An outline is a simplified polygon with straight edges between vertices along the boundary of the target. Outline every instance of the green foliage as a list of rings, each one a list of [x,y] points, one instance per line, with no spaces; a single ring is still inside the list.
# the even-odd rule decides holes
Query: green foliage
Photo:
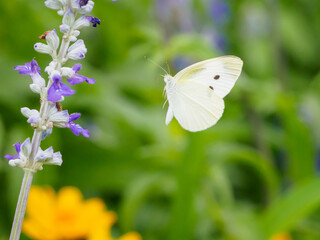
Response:
[[[96,0],[94,14],[103,21],[97,29],[91,28],[81,32],[88,50],[81,74],[95,78],[98,82],[94,85],[81,84],[73,87],[78,93],[63,101],[63,109],[82,113],[81,124],[90,130],[92,138],[75,137],[69,129],[55,129],[52,135],[43,142],[44,146],[51,146],[62,153],[64,162],[61,167],[48,166],[34,177],[34,185],[50,185],[57,189],[70,185],[78,187],[86,197],[101,197],[110,209],[118,213],[118,224],[114,228],[115,232],[137,231],[147,240],[167,239],[172,240],[266,240],[275,233],[288,232],[294,240],[316,240],[320,238],[320,183],[318,178],[320,135],[319,129],[320,113],[320,62],[316,59],[320,49],[320,16],[319,11],[320,3],[316,1],[228,1],[230,7],[226,22],[219,22],[210,12],[212,1],[201,0],[183,1],[153,0],[118,1]],[[13,71],[13,67],[35,58],[43,70],[49,61],[49,57],[35,52],[32,47],[43,32],[59,26],[61,18],[53,11],[45,8],[43,1],[3,1],[0,11],[0,70],[1,74],[0,101],[0,154],[13,154],[13,144],[32,136],[33,130],[20,113],[20,107],[39,108],[39,98],[28,89],[29,78]],[[167,127],[164,122],[166,111],[162,107],[163,103],[162,92],[164,86],[161,70],[145,60],[144,55],[165,67],[167,61],[173,75],[191,63],[224,54],[240,56],[244,62],[244,69],[235,87],[225,99],[226,110],[217,125],[201,133],[189,133],[183,130],[175,120]],[[7,165],[6,158],[0,161],[0,238],[7,239],[22,178],[22,172]],[[222,47],[214,42],[219,36],[223,36]]]

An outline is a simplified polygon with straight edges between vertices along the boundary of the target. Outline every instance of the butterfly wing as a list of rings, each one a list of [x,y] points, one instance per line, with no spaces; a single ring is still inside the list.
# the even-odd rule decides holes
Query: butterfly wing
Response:
[[[208,128],[215,124],[221,117],[224,109],[224,103],[223,99],[216,94],[212,89],[196,82],[190,81],[185,81],[174,85],[173,90],[169,91],[167,96],[168,98],[169,106],[166,123],[168,124],[170,122],[172,113],[177,120],[183,128],[189,131],[194,132],[203,130]]]
[[[197,63],[190,66],[177,73],[175,77],[174,77],[176,84],[186,81],[190,81],[202,84],[213,89],[216,94],[222,98],[224,98],[230,91],[233,87],[241,72],[243,64],[242,60],[240,58],[233,56],[222,56]]]

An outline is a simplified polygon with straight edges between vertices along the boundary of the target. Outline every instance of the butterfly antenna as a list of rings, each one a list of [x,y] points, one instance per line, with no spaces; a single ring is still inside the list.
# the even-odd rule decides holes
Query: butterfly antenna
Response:
[[[162,67],[158,64],[156,63],[146,56],[144,56],[145,59],[157,66],[161,68],[165,73],[169,75],[169,73]]]
[[[168,70],[169,74],[171,75],[170,67],[168,63],[168,61],[166,61],[166,63]]]
[[[166,96],[166,88],[163,89],[162,97]]]
[[[166,99],[162,107],[162,110],[164,108],[168,100]]]

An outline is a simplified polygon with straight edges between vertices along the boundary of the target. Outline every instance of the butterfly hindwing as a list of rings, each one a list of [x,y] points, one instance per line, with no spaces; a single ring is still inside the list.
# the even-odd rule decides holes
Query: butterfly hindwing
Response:
[[[224,98],[230,91],[234,85],[239,76],[240,75],[243,63],[241,59],[237,57],[233,56],[224,56],[207,60],[194,64],[186,68],[181,71],[174,77],[176,84],[186,81],[190,81],[202,84],[213,89],[216,94],[222,98]]]
[[[203,130],[213,125],[219,120],[222,115],[224,108],[224,102],[222,98],[217,95],[214,91],[205,85],[190,81],[185,81],[176,84],[174,94],[168,92],[169,109],[168,111],[172,109],[173,114],[182,127],[192,132],[199,131]]]

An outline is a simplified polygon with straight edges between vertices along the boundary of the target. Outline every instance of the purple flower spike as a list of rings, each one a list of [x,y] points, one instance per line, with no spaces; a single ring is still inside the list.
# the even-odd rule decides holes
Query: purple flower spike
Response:
[[[213,19],[219,24],[223,24],[229,21],[230,17],[230,7],[226,1],[220,0],[216,0],[218,1],[212,1],[211,8],[211,14]]]
[[[24,65],[18,65],[13,69],[19,71],[19,74],[26,75],[33,75],[37,74],[41,75],[40,71],[40,67],[38,65],[36,60],[32,60],[29,64],[29,62]]]
[[[72,85],[78,84],[84,82],[82,81],[86,81],[89,84],[93,84],[97,81],[94,80],[94,78],[88,78],[82,75],[76,73],[82,68],[82,65],[78,63],[73,66],[72,69],[74,72],[73,76],[72,77],[67,79],[68,82]]]
[[[21,150],[21,145],[18,141],[18,143],[15,143],[14,145],[17,152],[17,154],[15,155],[5,155],[4,157],[8,159],[8,160],[17,159],[19,158],[19,154]]]
[[[83,129],[80,125],[73,122],[74,121],[80,118],[81,114],[79,113],[74,113],[69,116],[69,120],[66,126],[66,127],[70,128],[73,133],[77,136],[81,133],[83,136],[88,138],[90,135],[89,130],[85,129]]]
[[[56,102],[62,99],[62,96],[69,96],[74,94],[75,92],[75,90],[73,90],[67,85],[61,82],[62,77],[59,75],[55,75],[52,77],[53,83],[49,89],[48,92],[47,100],[52,102]]]
[[[87,19],[91,22],[93,27],[97,27],[97,24],[99,24],[99,26],[101,22],[100,19],[96,18],[97,17],[87,16]]]

